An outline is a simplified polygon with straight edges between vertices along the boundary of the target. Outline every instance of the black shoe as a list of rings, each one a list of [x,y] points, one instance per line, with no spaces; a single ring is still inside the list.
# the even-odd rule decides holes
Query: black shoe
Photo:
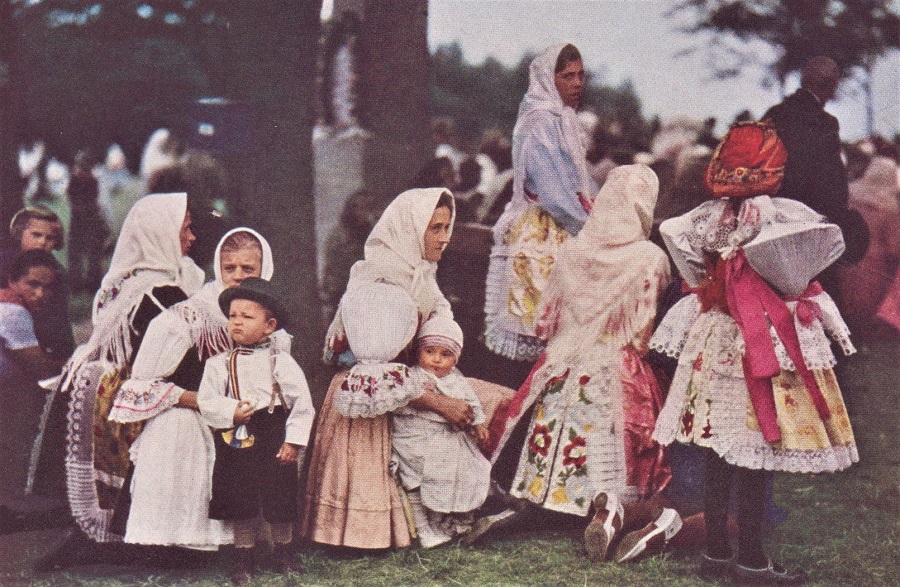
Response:
[[[304,572],[303,566],[297,558],[297,554],[290,544],[274,544],[274,555],[275,571],[281,574],[300,573]]]
[[[723,559],[714,558],[704,553],[702,556],[698,574],[703,578],[710,581],[727,576],[729,574],[734,561],[734,557]]]
[[[255,548],[234,548],[234,565],[230,577],[233,584],[241,586],[249,584],[253,576],[255,570],[254,553]]]
[[[733,579],[739,581],[770,585],[800,585],[806,582],[806,574],[802,571],[796,570],[790,571],[769,559],[767,567],[761,568],[754,568],[748,567],[735,563],[731,568],[731,575]]]

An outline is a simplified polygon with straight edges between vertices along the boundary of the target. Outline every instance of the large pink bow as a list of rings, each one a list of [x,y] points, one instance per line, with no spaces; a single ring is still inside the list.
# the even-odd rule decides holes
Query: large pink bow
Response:
[[[743,369],[748,390],[760,428],[766,441],[771,443],[781,439],[772,385],[772,377],[778,374],[781,370],[769,329],[771,323],[800,375],[820,416],[824,419],[830,418],[830,410],[813,374],[806,366],[792,314],[785,303],[750,265],[742,248],[728,262],[726,270],[726,295],[729,311],[741,330],[745,341],[745,351],[743,359]]]

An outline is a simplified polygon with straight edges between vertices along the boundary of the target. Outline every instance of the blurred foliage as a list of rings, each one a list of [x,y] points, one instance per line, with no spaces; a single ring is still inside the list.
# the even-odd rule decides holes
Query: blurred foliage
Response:
[[[717,54],[713,72],[720,77],[738,76],[747,64],[758,63],[759,53],[748,41],[762,41],[776,49],[778,56],[770,63],[760,63],[769,69],[774,80],[783,86],[786,77],[792,72],[799,71],[809,58],[819,55],[828,55],[837,61],[846,77],[853,75],[856,67],[868,72],[876,58],[891,49],[900,48],[900,8],[896,0],[786,0],[778,3],[767,0],[681,0],[673,11],[692,14],[694,21],[686,32],[712,32],[711,47]],[[744,43],[729,43],[736,40]]]
[[[516,118],[519,104],[528,87],[528,67],[535,55],[525,55],[514,67],[508,67],[490,57],[478,66],[466,61],[459,45],[454,43],[438,47],[432,57],[432,106],[435,117],[447,117],[454,120],[458,137],[464,146],[476,149],[482,132],[488,129],[499,129],[511,134]],[[645,147],[649,137],[650,125],[641,114],[641,104],[630,82],[626,82],[616,88],[594,83],[589,76],[582,101],[583,108],[596,113],[601,130],[616,124],[615,134],[621,135],[625,143],[634,148]]]

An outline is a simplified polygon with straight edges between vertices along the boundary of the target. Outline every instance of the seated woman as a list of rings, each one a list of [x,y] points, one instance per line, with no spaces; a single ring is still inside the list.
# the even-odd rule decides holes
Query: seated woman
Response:
[[[36,452],[40,457],[29,481],[37,491],[44,488],[58,489],[60,470],[65,470],[65,487],[72,515],[77,525],[65,543],[37,563],[42,570],[60,568],[96,553],[90,543],[118,542],[121,538],[110,526],[130,464],[128,449],[140,431],[139,424],[123,425],[106,420],[117,390],[125,379],[149,324],[160,312],[196,293],[203,284],[203,272],[187,255],[194,240],[186,193],[147,195],[133,205],[125,220],[107,273],[94,299],[92,317],[93,330],[90,339],[78,348],[65,367],[63,381],[50,397],[43,417],[42,430],[47,432],[48,438],[39,437]]]
[[[64,362],[52,357],[42,350],[35,333],[31,312],[38,310],[52,293],[60,268],[51,253],[41,250],[19,252],[6,267],[6,280],[0,292],[0,388],[3,394],[4,409],[0,411],[0,461],[4,472],[0,486],[0,507],[18,511],[26,485],[27,464],[33,442],[38,430],[38,423],[44,394],[37,385],[38,379],[57,373]]]
[[[361,370],[388,376],[396,364],[382,354],[380,359],[358,366],[356,374],[344,372],[334,378],[321,408],[310,463],[300,532],[307,539],[325,544],[368,549],[379,549],[410,545],[410,535],[396,483],[388,473],[391,450],[390,412],[407,404],[422,409],[434,411],[456,426],[465,427],[474,422],[472,407],[464,401],[421,390],[411,394],[403,385],[369,384]],[[345,329],[345,315],[363,324],[367,314],[373,314],[380,307],[346,303],[349,296],[362,297],[373,284],[387,285],[396,292],[395,299],[410,298],[415,305],[420,324],[435,314],[452,317],[450,305],[439,289],[435,278],[436,268],[452,232],[454,203],[451,193],[441,187],[404,191],[389,205],[367,239],[364,260],[354,265],[341,306],[328,332],[325,351],[326,361],[349,367],[357,362],[347,343],[349,331]],[[357,347],[368,342],[370,347],[386,347],[378,339],[397,338],[394,331],[370,331],[360,328]],[[410,338],[415,331],[417,321],[413,321]],[[392,352],[400,352],[408,339]],[[405,364],[395,371],[405,371]]]
[[[144,428],[131,447],[130,454],[134,469],[130,487],[131,505],[124,533],[124,542],[188,547],[194,549],[212,550],[233,540],[230,525],[207,517],[215,452],[212,434],[197,409],[197,392],[206,359],[231,349],[232,343],[227,334],[227,320],[218,305],[219,294],[227,288],[235,287],[249,277],[271,278],[273,271],[272,253],[268,243],[257,231],[242,227],[226,233],[215,250],[214,261],[215,278],[189,299],[170,307],[151,322],[135,360],[130,377],[121,387],[109,416],[110,420],[122,423],[145,422]]]

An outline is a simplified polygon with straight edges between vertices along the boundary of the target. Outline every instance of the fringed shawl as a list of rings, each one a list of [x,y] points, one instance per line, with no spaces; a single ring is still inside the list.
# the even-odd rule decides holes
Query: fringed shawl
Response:
[[[582,355],[586,349],[603,343],[620,347],[634,343],[641,335],[648,335],[655,316],[657,294],[670,278],[669,260],[660,248],[646,240],[650,232],[659,183],[653,171],[645,165],[629,165],[613,169],[598,195],[591,215],[579,235],[566,241],[553,269],[550,285],[544,294],[539,312],[539,334],[550,341],[547,348],[548,363],[558,365]]]
[[[271,248],[265,238],[253,229],[241,227],[227,232],[219,242],[214,255],[215,279],[203,286],[199,292],[187,300],[171,307],[151,322],[134,362],[130,379],[122,384],[108,419],[122,423],[144,421],[168,409],[177,402],[184,390],[166,381],[178,367],[187,352],[194,347],[201,361],[230,349],[233,344],[227,332],[228,321],[218,305],[218,296],[226,288],[221,276],[221,245],[234,233],[245,232],[253,235],[260,243],[262,250],[262,279],[271,279],[273,268]]]

